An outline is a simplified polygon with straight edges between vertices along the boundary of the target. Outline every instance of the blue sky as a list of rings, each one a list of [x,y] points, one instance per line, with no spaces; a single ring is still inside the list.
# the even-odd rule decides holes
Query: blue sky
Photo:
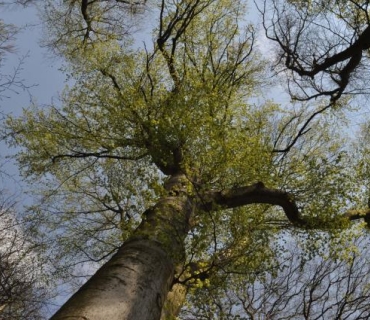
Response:
[[[15,41],[16,53],[8,55],[5,67],[5,71],[10,70],[16,66],[19,58],[27,54],[29,55],[25,62],[23,68],[22,75],[27,85],[36,84],[39,86],[31,88],[31,93],[40,105],[49,103],[52,97],[57,97],[57,93],[61,91],[64,85],[65,76],[59,71],[61,65],[61,61],[51,57],[46,48],[41,48],[39,44],[42,37],[42,29],[38,17],[37,12],[35,8],[28,8],[24,9],[20,8],[19,9],[8,10],[0,12],[0,18],[7,23],[12,23],[23,28]],[[17,95],[12,95],[10,99],[1,103],[1,107],[7,111],[11,111],[17,114],[25,106],[29,105],[29,95],[25,92],[21,92]]]
[[[4,63],[0,70],[4,74],[8,74],[12,73],[19,63],[19,60],[26,56],[23,63],[20,78],[24,80],[24,84],[28,86],[32,86],[28,91],[20,90],[16,93],[12,92],[7,92],[8,97],[0,101],[0,107],[2,111],[8,114],[19,115],[22,113],[22,109],[28,107],[32,99],[40,106],[49,104],[53,100],[57,99],[59,93],[62,91],[65,84],[65,75],[59,70],[62,61],[51,57],[46,48],[41,48],[39,44],[42,37],[42,30],[36,8],[19,8],[1,9],[0,14],[0,18],[6,22],[14,24],[22,29],[14,42],[16,51],[7,55]],[[3,168],[7,174],[12,175],[17,180],[17,168],[12,161],[7,160]],[[0,183],[3,187],[12,190],[17,188],[13,179],[6,179]],[[4,143],[0,143],[0,154],[2,158],[12,152]]]

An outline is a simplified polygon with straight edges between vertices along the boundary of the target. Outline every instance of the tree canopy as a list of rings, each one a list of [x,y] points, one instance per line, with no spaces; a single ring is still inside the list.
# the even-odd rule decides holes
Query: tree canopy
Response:
[[[276,268],[276,258],[284,252],[284,245],[273,246],[294,235],[301,239],[307,259],[323,249],[338,248],[335,243],[351,242],[351,236],[370,223],[368,204],[368,163],[367,146],[349,138],[345,120],[358,93],[366,96],[369,16],[367,1],[266,1],[258,6],[267,40],[272,40],[272,63],[262,54],[262,31],[248,22],[246,1],[216,0],[196,0],[154,1],[144,4],[118,1],[48,1],[43,10],[46,27],[44,43],[66,60],[65,69],[71,80],[57,104],[44,107],[33,105],[19,118],[8,118],[7,127],[10,144],[21,148],[16,157],[24,176],[33,186],[35,204],[29,208],[28,223],[36,242],[43,245],[53,261],[55,272],[67,278],[80,272],[77,264],[104,262],[128,240],[140,238],[158,242],[171,258],[174,269],[172,287],[183,286],[193,302],[208,303],[206,299],[196,300],[203,295],[201,288],[216,288],[221,300],[246,281],[255,282],[258,274]],[[266,91],[273,91],[277,82],[286,87],[291,101],[277,102]],[[367,129],[364,124],[361,135],[366,136]]]

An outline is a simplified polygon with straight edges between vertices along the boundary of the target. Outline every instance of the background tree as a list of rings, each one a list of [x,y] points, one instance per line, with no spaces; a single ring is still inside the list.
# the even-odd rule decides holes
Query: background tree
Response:
[[[1,220],[0,231],[0,317],[3,319],[44,319],[44,314],[47,301],[50,297],[46,284],[43,280],[42,272],[43,268],[36,251],[26,239],[29,235],[22,233],[22,224],[17,220],[15,212],[15,203],[13,197],[6,196],[6,191],[2,190],[0,202],[0,216]]]
[[[284,148],[276,149],[277,152],[287,152],[309,128],[310,121],[331,107],[349,103],[348,99],[358,96],[367,97],[368,93],[368,51],[370,47],[369,38],[369,2],[360,0],[346,1],[294,1],[269,0],[258,6],[263,18],[263,25],[266,37],[275,44],[275,61],[272,67],[276,74],[284,74],[287,79],[287,89],[293,101],[312,101],[322,98],[328,98],[328,102],[318,106],[315,103],[306,122],[303,122],[295,138],[290,141]],[[347,97],[340,102],[342,96]]]
[[[142,47],[134,46],[134,33],[127,32],[127,11],[119,1],[113,2],[114,11],[105,1],[74,1],[46,5],[45,20],[49,21],[46,40],[67,62],[66,70],[76,83],[61,96],[62,107],[52,106],[46,109],[33,106],[19,119],[9,119],[7,123],[12,143],[23,148],[16,158],[39,197],[39,202],[30,209],[30,229],[35,230],[34,239],[49,247],[47,253],[55,263],[55,271],[68,277],[78,263],[105,261],[115,253],[104,265],[65,305],[52,319],[61,319],[68,316],[98,319],[147,319],[172,318],[177,315],[186,295],[200,297],[202,291],[189,289],[212,286],[223,297],[227,297],[229,284],[255,281],[250,275],[260,274],[276,266],[275,257],[282,254],[271,245],[271,241],[285,238],[282,230],[302,229],[311,252],[319,251],[326,238],[329,247],[340,238],[341,230],[351,227],[351,220],[369,219],[363,176],[345,145],[347,141],[342,134],[339,107],[345,108],[340,89],[326,99],[299,99],[290,106],[281,106],[268,101],[256,102],[260,89],[267,85],[265,64],[254,49],[255,29],[243,22],[246,4],[241,1],[215,0],[154,1],[151,14],[156,17],[153,30],[153,42]],[[331,116],[319,122],[316,116],[325,110]],[[297,4],[293,3],[289,8],[299,14]]]

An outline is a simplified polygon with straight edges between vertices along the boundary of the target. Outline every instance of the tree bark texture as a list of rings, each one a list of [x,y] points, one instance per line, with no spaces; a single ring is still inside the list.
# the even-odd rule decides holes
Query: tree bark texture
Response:
[[[164,250],[154,241],[141,239],[125,243],[113,257],[76,293],[70,299],[51,319],[55,320],[68,319],[101,320],[136,319],[148,320],[159,319],[164,301],[171,284],[173,275],[173,263]]]
[[[169,195],[160,199],[155,206],[149,209],[144,213],[142,222],[129,240],[125,242],[115,255],[104,265],[66,303],[50,320],[74,319],[89,320],[160,320],[163,306],[171,287],[174,276],[175,265],[183,264],[185,259],[184,246],[184,241],[189,229],[189,223],[193,208],[191,199],[186,193],[188,180],[182,175],[174,175],[165,186]],[[167,311],[179,310],[179,306],[173,310],[166,307]]]

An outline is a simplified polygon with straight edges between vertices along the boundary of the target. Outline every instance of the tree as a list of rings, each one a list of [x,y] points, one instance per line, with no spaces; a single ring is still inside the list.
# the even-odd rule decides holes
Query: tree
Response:
[[[288,90],[292,99],[299,101],[311,101],[323,97],[329,97],[329,103],[316,109],[301,127],[296,137],[285,147],[277,152],[288,152],[300,136],[305,133],[311,120],[337,104],[342,96],[352,97],[358,95],[367,95],[368,81],[367,67],[368,63],[369,37],[369,2],[356,0],[346,1],[300,1],[293,0],[287,1],[274,0],[262,2],[265,4],[259,9],[263,17],[263,23],[266,37],[276,43],[276,63],[274,68],[277,73],[286,73],[288,77]]]
[[[6,197],[6,192],[2,189],[1,194],[0,218],[1,216],[0,235],[0,316],[3,319],[14,319],[18,320],[23,319],[43,319],[43,310],[49,297],[49,293],[45,284],[42,279],[42,266],[36,250],[32,246],[26,239],[27,235],[22,232],[21,225],[17,219],[14,212],[15,204],[13,197]]]
[[[306,80],[320,73],[330,73],[338,87],[329,95],[324,89],[315,99],[295,99],[291,106],[283,106],[267,101],[256,103],[259,89],[267,85],[265,63],[254,47],[256,33],[252,26],[242,23],[245,13],[245,2],[227,0],[165,1],[154,2],[151,14],[156,16],[153,44],[138,47],[127,28],[126,3],[113,2],[112,7],[105,1],[68,1],[46,5],[47,39],[52,49],[67,60],[66,70],[76,83],[61,96],[61,105],[45,109],[33,106],[20,118],[9,119],[7,123],[12,143],[22,148],[17,157],[24,174],[35,185],[41,181],[39,204],[30,208],[30,224],[41,243],[54,243],[56,247],[49,247],[48,254],[68,267],[84,261],[106,262],[51,319],[63,319],[70,317],[94,319],[171,319],[177,315],[187,295],[197,294],[202,290],[189,290],[212,285],[222,293],[231,282],[256,275],[273,268],[276,255],[282,254],[271,246],[271,240],[285,238],[282,230],[301,229],[314,250],[320,250],[320,237],[330,233],[329,244],[339,238],[342,230],[352,227],[351,221],[363,219],[362,228],[369,220],[370,212],[366,205],[365,177],[357,166],[364,158],[354,161],[339,127],[340,121],[335,119],[346,106],[340,99],[347,87],[342,80],[355,71],[359,64],[335,73],[336,63],[316,62],[321,66],[308,75],[295,64],[285,63],[286,69]],[[277,56],[279,63],[291,54],[286,42],[280,41],[276,31],[272,37],[280,46]],[[304,21],[315,17],[315,10],[305,9]],[[291,11],[300,14],[297,3],[292,0]],[[324,111],[328,114],[326,122],[317,119]],[[275,31],[278,21],[271,20]],[[328,127],[329,120],[338,124]],[[336,56],[329,50],[326,55]]]

